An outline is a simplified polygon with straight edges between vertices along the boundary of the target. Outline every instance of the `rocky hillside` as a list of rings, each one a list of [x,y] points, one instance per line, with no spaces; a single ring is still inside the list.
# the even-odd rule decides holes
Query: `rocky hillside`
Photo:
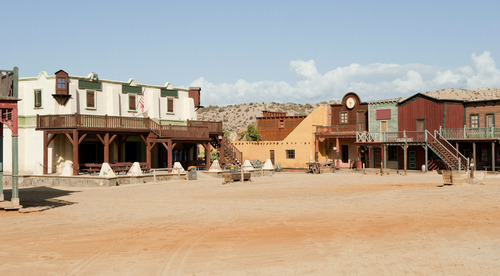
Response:
[[[223,106],[216,106],[212,105],[202,108],[197,111],[198,120],[209,121],[223,121],[224,131],[230,132],[232,141],[241,128],[245,128],[250,123],[255,122],[255,118],[261,116],[263,110],[286,112],[288,116],[308,115],[319,106],[328,102],[326,102],[311,104],[299,104],[289,103],[283,104],[274,102],[272,103],[252,103]]]

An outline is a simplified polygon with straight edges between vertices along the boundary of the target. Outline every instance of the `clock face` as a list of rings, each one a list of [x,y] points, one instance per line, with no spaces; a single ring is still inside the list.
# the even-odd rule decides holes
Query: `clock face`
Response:
[[[347,108],[352,109],[354,107],[355,103],[355,99],[351,97],[352,98],[348,98],[346,102],[346,104]]]

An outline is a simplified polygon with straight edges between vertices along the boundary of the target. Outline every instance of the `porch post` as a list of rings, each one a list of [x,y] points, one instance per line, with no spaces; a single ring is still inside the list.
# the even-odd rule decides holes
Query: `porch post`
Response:
[[[43,131],[43,173],[44,175],[48,174],[48,139],[48,135],[47,131]]]
[[[381,151],[381,161],[380,172],[383,173],[383,169],[385,168],[385,146],[386,145],[382,144]]]
[[[211,158],[210,153],[211,155],[210,150],[210,142],[206,142],[208,143],[204,144],[205,150],[206,168],[207,172],[210,168]]]
[[[78,175],[79,167],[79,141],[78,132],[75,128],[75,130],[73,130],[73,137],[72,141],[73,147],[73,175]]]
[[[425,172],[428,172],[428,146],[426,142],[424,149],[425,151]]]
[[[368,169],[369,167],[370,169],[372,164],[371,159],[372,161],[371,156],[372,150],[372,146],[368,146],[368,163],[367,161],[368,165]]]
[[[317,137],[316,136],[315,143],[315,154],[314,158],[315,162],[318,162],[319,148],[319,141]]]
[[[104,161],[105,163],[109,163],[109,143],[110,145],[109,138],[109,133],[105,133],[104,138]],[[78,138],[77,139],[78,141]]]
[[[492,145],[492,170],[494,173],[495,169],[495,158],[496,160],[495,151],[495,143],[493,140]]]
[[[167,153],[168,151],[167,155],[169,156],[167,156],[168,160],[167,165],[168,168],[172,168],[172,151],[173,153],[172,141],[173,140],[169,139],[167,141],[168,148],[167,146]]]
[[[336,152],[336,156],[335,165],[338,170],[340,168],[339,151],[340,153],[339,144],[339,139],[337,136],[336,141],[336,148],[337,148]]]
[[[473,154],[474,164],[474,168],[472,169],[476,170],[477,165],[475,164],[477,164],[476,153],[476,144],[477,143],[473,142]]]

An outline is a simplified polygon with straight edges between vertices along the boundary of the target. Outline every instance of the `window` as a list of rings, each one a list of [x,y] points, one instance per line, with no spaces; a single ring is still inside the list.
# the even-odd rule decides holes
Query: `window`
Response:
[[[340,123],[343,124],[347,124],[348,122],[348,112],[340,112]]]
[[[285,119],[280,119],[279,121],[279,125],[278,126],[280,129],[284,128],[285,123],[284,120]]]
[[[137,99],[136,94],[129,94],[128,97],[129,107],[129,111],[135,111],[137,110],[136,97]]]
[[[396,146],[388,146],[388,150],[387,157],[388,161],[397,161],[398,159],[398,147]]]
[[[286,159],[295,159],[295,150],[286,150]]]
[[[96,108],[96,104],[95,91],[91,90],[87,90],[86,93],[86,107],[89,109],[94,109]]]
[[[173,113],[174,111],[174,99],[172,98],[167,98],[167,113]]]
[[[41,108],[42,106],[42,91],[38,89],[39,90],[34,90],[34,108]]]
[[[479,114],[471,114],[470,117],[470,128],[479,128]]]
[[[60,89],[66,89],[66,79],[64,78],[57,78],[57,88]]]

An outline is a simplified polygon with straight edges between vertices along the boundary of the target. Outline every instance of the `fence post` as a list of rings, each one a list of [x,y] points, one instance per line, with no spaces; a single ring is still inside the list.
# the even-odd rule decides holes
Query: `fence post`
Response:
[[[466,125],[464,125],[463,130],[464,130],[463,133],[463,138],[466,138]]]

